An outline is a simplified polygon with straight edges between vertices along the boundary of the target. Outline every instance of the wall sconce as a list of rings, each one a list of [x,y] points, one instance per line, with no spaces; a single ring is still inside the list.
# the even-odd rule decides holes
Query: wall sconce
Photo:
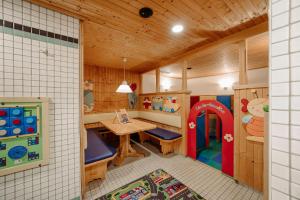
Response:
[[[171,87],[171,83],[170,80],[165,79],[165,80],[162,81],[161,87],[165,92],[169,91]]]
[[[225,90],[231,89],[233,85],[234,81],[232,78],[223,78],[225,79],[221,79],[219,82],[220,87],[224,89]]]

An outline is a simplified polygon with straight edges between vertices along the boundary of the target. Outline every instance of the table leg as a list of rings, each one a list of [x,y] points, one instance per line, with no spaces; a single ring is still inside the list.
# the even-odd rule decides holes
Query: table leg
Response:
[[[124,136],[120,136],[120,145],[118,151],[118,155],[115,159],[115,165],[119,165],[118,166],[122,164],[125,158],[126,156],[127,158],[128,152],[128,135],[122,135]]]
[[[128,156],[135,157],[140,157],[140,156],[144,157],[145,156],[144,153],[138,152],[130,145],[130,142],[128,148],[129,152],[128,150]]]
[[[137,157],[144,156],[144,154],[142,153],[137,152],[130,144],[130,135],[122,135],[124,136],[120,136],[120,145],[118,151],[118,155],[114,161],[115,165],[122,165],[123,162],[126,157]]]

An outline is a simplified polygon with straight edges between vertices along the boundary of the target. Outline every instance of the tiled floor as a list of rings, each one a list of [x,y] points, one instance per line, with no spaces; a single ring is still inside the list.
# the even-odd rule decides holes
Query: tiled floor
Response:
[[[114,169],[108,171],[106,178],[104,181],[99,180],[91,182],[89,185],[89,190],[86,195],[86,199],[94,199],[122,186],[155,170],[161,168],[179,180],[202,196],[208,200],[226,200],[224,199],[233,200],[253,200],[262,199],[262,195],[252,190],[252,189],[235,183],[233,179],[224,175],[219,171],[202,163],[180,155],[175,155],[170,157],[164,158],[155,153],[151,152],[151,155],[147,157]]]

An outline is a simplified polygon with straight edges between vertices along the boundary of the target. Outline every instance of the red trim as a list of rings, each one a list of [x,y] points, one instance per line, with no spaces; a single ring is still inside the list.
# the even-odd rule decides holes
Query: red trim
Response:
[[[210,131],[209,122],[209,112],[206,112],[205,117],[205,134],[206,146],[208,149],[209,145],[209,141],[210,143],[209,136],[209,129]]]
[[[196,104],[198,101],[199,103],[200,97],[201,96],[190,96],[190,108],[192,108],[194,104]]]
[[[187,145],[188,147],[187,156],[191,157],[196,159],[196,127],[190,128],[190,124],[196,125],[196,117],[204,111],[207,113],[210,111],[215,113],[220,119],[223,125],[222,130],[222,172],[231,176],[233,176],[234,152],[234,140],[229,142],[224,139],[224,135],[229,134],[234,138],[234,129],[233,116],[229,109],[221,103],[215,100],[204,100],[195,104],[192,108],[189,115],[188,124],[188,128]]]
[[[220,128],[221,124],[220,126],[221,122],[221,121],[219,117],[217,115],[216,118],[216,139],[219,143],[220,141],[221,134],[220,136],[221,126]]]

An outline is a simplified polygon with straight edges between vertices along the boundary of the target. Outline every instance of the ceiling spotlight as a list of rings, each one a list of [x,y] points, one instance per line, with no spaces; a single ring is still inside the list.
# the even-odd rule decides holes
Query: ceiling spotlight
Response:
[[[172,28],[172,32],[177,33],[178,33],[182,32],[184,28],[183,25],[177,24],[178,25],[174,25]]]

